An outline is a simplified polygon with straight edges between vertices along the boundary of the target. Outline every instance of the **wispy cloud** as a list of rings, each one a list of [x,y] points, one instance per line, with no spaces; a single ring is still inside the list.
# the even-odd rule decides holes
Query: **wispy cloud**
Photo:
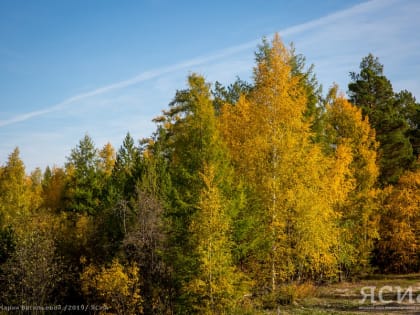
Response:
[[[46,108],[18,115],[4,120],[0,120],[0,127],[2,127],[25,121],[54,112],[62,110],[72,104],[86,99],[113,91],[118,90],[160,77],[164,75],[202,65],[228,57],[253,48],[260,42],[260,38],[243,44],[230,47],[206,56],[199,57],[172,65],[154,69],[141,73],[134,77],[107,85],[87,92],[75,95],[66,99],[61,102]],[[282,37],[287,37],[305,32],[343,19],[347,19],[352,16],[377,10],[379,8],[384,8],[396,2],[398,0],[372,0],[352,7],[308,22],[283,29],[278,31]],[[271,37],[273,34],[266,35]]]
[[[338,11],[320,18],[316,19],[294,26],[285,29],[278,32],[283,36],[288,36],[293,35],[307,31],[325,25],[348,18],[355,15],[363,14],[369,12],[374,11],[380,8],[384,8],[393,4],[399,0],[372,0],[354,6],[350,8],[344,10]]]
[[[204,64],[230,56],[255,46],[258,41],[254,41],[229,48],[208,56],[203,56],[169,66],[155,69],[143,72],[132,78],[114,83],[83,93],[78,94],[68,98],[61,102],[47,108],[26,113],[4,120],[0,120],[0,127],[1,127],[28,120],[35,117],[43,115],[60,110],[73,103],[95,96],[101,95],[112,91],[121,89],[162,76],[163,75]]]

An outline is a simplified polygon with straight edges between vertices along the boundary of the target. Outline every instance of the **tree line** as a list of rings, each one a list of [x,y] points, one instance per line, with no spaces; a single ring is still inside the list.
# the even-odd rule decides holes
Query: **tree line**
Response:
[[[395,92],[378,59],[371,54],[361,60],[359,71],[350,73],[347,99],[335,85],[324,95],[312,67],[305,64],[305,58],[292,47],[286,47],[277,34],[271,42],[264,39],[256,52],[252,84],[238,79],[230,85],[211,84],[198,74],[189,75],[187,88],[177,91],[168,108],[155,118],[156,129],[152,136],[136,142],[128,133],[117,152],[109,143],[99,150],[87,134],[71,152],[64,167],[47,167],[45,171],[38,169],[27,175],[17,147],[0,170],[0,305],[90,304],[103,306],[94,312],[107,314],[241,314],[252,307],[262,308],[288,302],[299,284],[322,283],[350,279],[374,272],[389,273],[418,272],[420,265],[420,174],[418,157],[420,148],[420,105],[409,91]]]

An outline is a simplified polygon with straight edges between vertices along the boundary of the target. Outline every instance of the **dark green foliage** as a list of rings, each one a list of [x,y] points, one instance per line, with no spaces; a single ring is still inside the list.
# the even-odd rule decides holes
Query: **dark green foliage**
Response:
[[[98,211],[101,203],[101,196],[103,185],[102,177],[98,170],[98,161],[99,163],[98,151],[95,147],[91,138],[87,135],[79,142],[77,147],[72,150],[67,162],[66,167],[68,175],[68,180],[66,188],[66,209],[77,213],[94,215]]]
[[[123,142],[123,144],[117,152],[116,161],[113,169],[111,182],[114,187],[128,200],[132,196],[134,196],[135,190],[135,186],[138,176],[138,168],[139,162],[140,157],[139,150],[134,144],[134,140],[128,132]]]
[[[406,90],[403,90],[396,94],[396,102],[397,106],[400,110],[402,115],[408,124],[408,129],[406,134],[408,137],[412,146],[415,157],[418,157],[420,154],[420,103],[417,103],[415,98],[412,93]]]
[[[384,133],[378,134],[377,138],[380,143],[380,156],[381,154],[380,165],[381,169],[380,180],[383,184],[392,184],[396,183],[405,170],[410,169],[414,161],[413,150],[408,138],[406,134],[408,130],[404,121],[398,118],[396,119],[391,115],[384,115],[383,119],[377,127],[379,129]]]
[[[238,76],[234,82],[226,87],[221,84],[220,82],[216,81],[214,87],[212,91],[214,108],[215,108],[216,114],[219,114],[221,109],[224,104],[228,104],[235,105],[241,95],[247,95],[251,92],[253,88],[251,84],[247,82],[242,80]]]
[[[256,64],[263,62],[263,61],[268,62],[269,62],[271,46],[269,40],[265,37],[262,38],[262,42],[260,45],[259,44],[255,53],[255,60]]]
[[[199,193],[202,186],[199,175],[204,160],[208,159],[208,145],[211,141],[211,136],[208,131],[209,125],[201,111],[204,102],[211,106],[209,85],[205,83],[203,78],[194,75],[189,78],[189,90],[177,91],[175,98],[170,105],[170,109],[165,112],[166,132],[163,139],[169,160],[169,172],[172,184],[172,189],[169,193],[168,199],[170,204],[166,212],[169,224],[168,239],[169,247],[166,255],[168,264],[174,269],[174,288],[178,293],[177,303],[180,312],[190,310],[184,308],[188,305],[188,295],[182,293],[182,287],[194,277],[198,269],[197,255],[194,249],[189,229],[191,218],[197,209],[196,205],[199,199]]]
[[[0,264],[6,262],[8,258],[12,255],[15,249],[16,245],[16,236],[11,225],[0,229]]]
[[[349,90],[350,101],[354,104],[362,108],[364,114],[369,116],[371,124],[376,125],[378,124],[381,117],[375,114],[379,111],[386,111],[392,103],[394,94],[391,82],[383,75],[383,65],[379,63],[379,59],[370,54],[361,60],[360,67],[360,73],[351,72],[350,75],[351,81],[348,86]]]
[[[216,175],[218,180],[225,176],[223,183],[229,175],[226,171],[226,154],[218,136],[215,112],[211,98],[210,87],[201,76],[193,74],[188,79],[189,89],[178,91],[174,99],[170,104],[169,110],[164,112],[164,116],[157,119],[161,126],[157,144],[162,146],[164,150],[162,154],[166,156],[171,185],[171,190],[167,192],[165,215],[167,219],[168,238],[167,243],[166,260],[173,272],[174,289],[177,293],[176,306],[178,313],[193,312],[192,306],[196,303],[194,298],[187,289],[186,285],[196,278],[200,268],[196,242],[192,234],[190,226],[193,218],[199,209],[200,194],[205,185],[201,175],[206,165],[217,164]]]
[[[379,180],[382,185],[392,184],[396,183],[404,171],[411,168],[415,159],[409,135],[409,124],[404,114],[404,100],[407,100],[407,93],[395,96],[391,83],[383,73],[383,66],[371,53],[363,59],[360,65],[360,73],[350,72],[351,81],[348,86],[349,90],[350,101],[357,106],[361,107],[363,114],[369,116],[369,122],[376,131],[377,139],[380,144],[380,158],[379,162],[380,168],[380,173]]]
[[[322,132],[323,125],[322,124],[322,113],[325,111],[322,100],[322,87],[319,83],[314,72],[314,66],[313,64],[306,68],[306,59],[304,55],[296,53],[295,48],[292,43],[291,50],[291,60],[292,74],[300,79],[300,83],[305,92],[307,100],[307,107],[304,113],[304,117],[310,121],[312,130],[316,134],[317,138]]]
[[[138,148],[134,145],[134,140],[128,132],[122,144],[117,153],[115,163],[109,178],[105,178],[102,176],[104,184],[103,191],[101,213],[95,219],[97,223],[94,232],[96,252],[102,252],[106,254],[101,256],[105,261],[110,262],[119,251],[126,232],[132,221],[134,216],[134,212],[131,206],[131,202],[135,195],[135,189],[136,183],[139,179],[138,169],[141,162]]]

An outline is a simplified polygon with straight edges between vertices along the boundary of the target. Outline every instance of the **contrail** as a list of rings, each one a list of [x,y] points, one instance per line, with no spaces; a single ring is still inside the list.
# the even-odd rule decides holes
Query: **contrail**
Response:
[[[159,77],[163,75],[190,68],[196,66],[201,65],[227,57],[231,56],[257,46],[260,41],[259,39],[222,50],[211,55],[198,57],[187,61],[164,67],[158,68],[143,72],[132,78],[97,88],[93,90],[70,97],[56,104],[46,108],[18,115],[5,120],[0,120],[0,127],[2,127],[24,121],[53,112],[61,110],[71,104],[94,96],[101,95],[114,90],[118,90],[127,87]],[[354,6],[350,8],[330,14],[320,18],[316,19],[297,25],[283,29],[278,32],[282,37],[298,34],[338,20],[347,18],[352,15],[371,11],[380,7],[384,7],[398,0],[372,0]],[[266,37],[271,37],[275,34],[271,34]]]
[[[183,62],[169,66],[146,71],[134,77],[108,85],[83,93],[75,95],[64,100],[63,101],[45,109],[38,110],[16,116],[6,120],[0,120],[0,127],[1,127],[28,120],[35,117],[43,115],[63,109],[68,105],[91,97],[104,94],[111,91],[121,89],[127,87],[146,81],[177,71],[200,65],[227,57],[253,47],[259,42],[257,40],[229,48],[209,56],[204,56],[196,58]]]

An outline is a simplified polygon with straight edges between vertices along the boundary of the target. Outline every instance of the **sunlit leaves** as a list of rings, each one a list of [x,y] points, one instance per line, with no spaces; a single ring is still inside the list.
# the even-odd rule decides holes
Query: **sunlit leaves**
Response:
[[[341,215],[340,221],[341,231],[341,242],[338,253],[341,266],[348,273],[366,269],[369,263],[374,240],[378,237],[378,206],[376,200],[377,191],[375,187],[379,171],[377,164],[377,149],[379,145],[375,139],[375,131],[371,128],[367,117],[363,118],[361,109],[352,105],[342,96],[337,94],[338,87],[334,86],[330,91],[327,101],[326,112],[323,119],[325,124],[324,137],[324,150],[335,157],[337,161],[334,170],[342,175],[342,182],[335,186],[336,190],[342,194],[341,201],[336,206]]]
[[[241,97],[235,106],[224,105],[220,119],[220,127],[225,141],[229,148],[238,178],[244,181],[248,191],[249,209],[243,209],[242,216],[257,223],[247,225],[249,230],[244,237],[249,238],[252,233],[253,242],[259,243],[258,248],[249,248],[247,263],[262,286],[268,286],[274,291],[279,282],[299,278],[312,278],[324,274],[333,275],[336,262],[333,250],[336,243],[337,229],[335,228],[336,218],[332,205],[329,172],[333,160],[323,156],[320,147],[311,142],[310,122],[305,121],[304,114],[307,108],[306,92],[301,84],[301,79],[292,73],[291,53],[276,36],[271,45],[266,45],[264,52],[258,59],[258,63],[254,70],[255,86],[248,98]]]
[[[115,258],[109,267],[104,266],[99,268],[94,265],[87,265],[81,275],[82,289],[83,293],[89,298],[96,302],[101,301],[103,304],[101,308],[104,314],[114,312],[117,314],[142,314],[142,300],[139,287],[140,283],[139,276],[139,269],[134,265],[130,265],[125,267]]]
[[[408,172],[403,175],[395,187],[389,187],[383,191],[383,210],[379,234],[380,238],[376,247],[375,259],[381,269],[387,272],[396,272],[400,273],[404,272],[417,271],[419,264],[418,252],[420,247],[420,170],[412,172]]]

